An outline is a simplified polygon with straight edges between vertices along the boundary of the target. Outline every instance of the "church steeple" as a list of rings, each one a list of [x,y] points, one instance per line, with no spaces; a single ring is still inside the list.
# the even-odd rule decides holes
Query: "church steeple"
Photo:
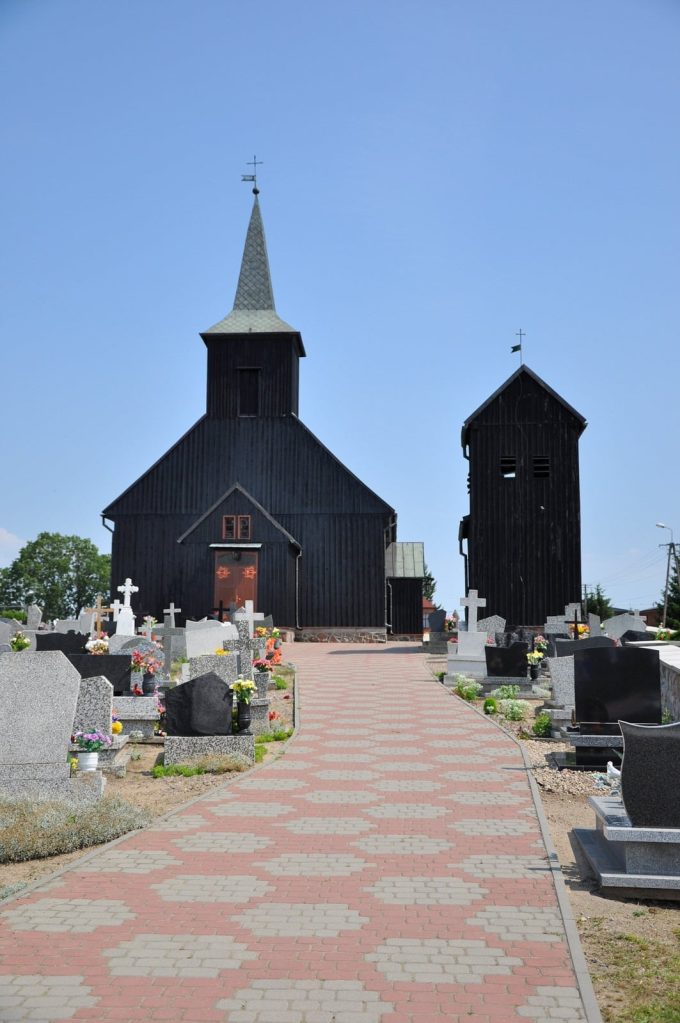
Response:
[[[276,313],[265,237],[257,191],[255,197],[247,233],[233,308],[228,315],[204,333],[209,334],[280,333],[298,333],[295,329],[280,318]]]
[[[299,360],[305,353],[300,333],[279,317],[275,309],[266,244],[257,191],[253,188],[255,197],[247,233],[233,309],[227,316],[201,335],[208,351],[207,417],[219,419],[275,417],[298,414]]]

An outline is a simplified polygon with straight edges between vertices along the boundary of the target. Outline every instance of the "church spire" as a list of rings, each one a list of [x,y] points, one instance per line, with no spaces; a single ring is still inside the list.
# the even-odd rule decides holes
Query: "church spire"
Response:
[[[247,233],[234,304],[234,310],[275,310],[267,250],[258,197],[256,193]]]
[[[254,201],[246,238],[237,288],[232,311],[224,318],[205,332],[209,334],[260,333],[298,332],[276,314],[265,237],[258,196],[259,190],[254,188]]]

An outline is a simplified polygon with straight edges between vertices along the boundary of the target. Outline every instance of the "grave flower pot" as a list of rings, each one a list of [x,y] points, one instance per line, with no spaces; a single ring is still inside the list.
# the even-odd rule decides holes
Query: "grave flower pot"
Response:
[[[250,734],[251,714],[250,704],[243,701],[238,701],[237,706],[237,720],[239,732],[241,734]]]
[[[85,772],[96,771],[98,767],[98,751],[91,751],[81,750],[77,752],[78,770],[81,772]]]
[[[539,664],[532,664],[529,666],[530,680],[537,680],[539,677]]]
[[[153,695],[156,687],[156,683],[155,674],[150,672],[146,672],[143,674],[142,685],[142,691],[144,695]]]

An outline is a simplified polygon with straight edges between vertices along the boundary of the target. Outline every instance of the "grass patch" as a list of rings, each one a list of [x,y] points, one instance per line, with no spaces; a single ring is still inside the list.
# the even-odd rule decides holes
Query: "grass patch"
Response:
[[[276,689],[279,690],[288,690],[288,683],[285,678],[278,675],[273,677],[273,681]]]
[[[287,740],[292,735],[293,731],[292,729],[278,729],[269,733],[265,733],[255,736],[254,742],[256,746],[266,744],[272,742],[282,742]]]
[[[105,798],[95,803],[78,807],[55,800],[42,802],[32,800],[0,801],[0,863],[16,862],[45,858],[108,842],[130,831],[147,826],[151,818],[149,813],[114,797]]]
[[[266,750],[265,746],[261,744],[260,745],[256,744],[254,748],[255,764],[260,763],[263,761]]]
[[[606,972],[600,972],[598,978],[605,994],[617,993],[617,999],[611,1001],[603,1011],[607,1023],[680,1023],[680,928],[674,931],[674,942],[670,944],[643,939],[633,935],[621,933],[610,934],[598,928],[594,947],[597,951],[597,958],[607,964]]]

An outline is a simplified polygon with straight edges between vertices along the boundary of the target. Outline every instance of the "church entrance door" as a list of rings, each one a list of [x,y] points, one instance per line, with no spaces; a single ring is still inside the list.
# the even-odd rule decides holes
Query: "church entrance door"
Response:
[[[239,607],[244,605],[246,600],[251,600],[255,611],[257,608],[257,588],[258,554],[252,551],[226,550],[216,552],[215,559],[214,588],[214,607],[219,607],[221,602],[226,609],[232,603]]]

